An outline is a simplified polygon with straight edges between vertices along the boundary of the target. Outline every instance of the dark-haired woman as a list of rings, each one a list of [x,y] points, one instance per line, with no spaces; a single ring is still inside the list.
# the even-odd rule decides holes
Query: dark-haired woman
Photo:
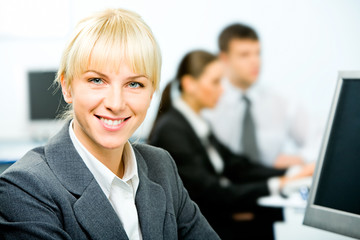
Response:
[[[292,178],[284,177],[285,170],[272,169],[251,163],[246,157],[234,155],[211,134],[211,130],[206,122],[200,115],[200,111],[205,108],[211,108],[215,106],[222,92],[221,81],[224,71],[223,65],[216,56],[205,51],[192,51],[183,58],[179,66],[175,80],[169,83],[163,93],[159,111],[149,138],[149,143],[167,150],[173,157],[178,167],[179,173],[191,197],[199,206],[205,216],[219,234],[222,239],[254,239],[259,236],[263,239],[273,239],[272,223],[277,217],[267,216],[270,212],[265,212],[256,205],[256,198],[278,192],[286,182],[311,174],[311,169],[305,168]],[[175,90],[180,90],[180,94],[177,98],[171,94]]]

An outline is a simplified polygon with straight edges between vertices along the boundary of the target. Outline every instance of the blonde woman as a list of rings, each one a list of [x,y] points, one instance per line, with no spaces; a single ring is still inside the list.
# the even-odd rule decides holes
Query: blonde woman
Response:
[[[64,98],[70,107],[67,115],[71,118],[61,131],[44,146],[32,150],[0,176],[0,239],[176,239],[218,239],[218,237],[190,198],[179,177],[174,163],[169,154],[162,150],[141,144],[133,145],[127,141],[144,119],[154,92],[158,88],[161,63],[160,51],[150,29],[136,13],[118,9],[111,9],[96,14],[85,19],[80,22],[64,51],[56,81],[60,84]]]

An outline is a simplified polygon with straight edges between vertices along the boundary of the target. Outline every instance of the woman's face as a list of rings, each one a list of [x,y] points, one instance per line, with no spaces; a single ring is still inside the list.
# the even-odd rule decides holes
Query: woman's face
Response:
[[[64,91],[64,97],[67,102],[73,104],[74,114],[74,131],[76,135],[85,147],[99,151],[106,149],[115,149],[122,148],[127,141],[144,120],[148,108],[154,91],[151,81],[144,76],[133,73],[127,65],[123,63],[117,71],[113,71],[108,69],[97,69],[93,66],[89,66],[88,70],[80,76],[72,80],[70,91]]]
[[[196,81],[197,87],[196,86],[197,91],[195,91],[195,97],[198,103],[201,108],[211,108],[215,107],[223,91],[222,85],[221,84],[221,80],[223,76],[224,72],[224,67],[223,63],[218,60],[214,61],[207,65],[204,71]]]

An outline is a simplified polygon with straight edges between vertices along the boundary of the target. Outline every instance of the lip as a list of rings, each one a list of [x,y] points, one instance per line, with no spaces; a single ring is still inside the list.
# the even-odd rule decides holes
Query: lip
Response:
[[[95,117],[100,118],[102,118],[115,121],[116,120],[123,120],[127,118],[128,118],[130,117],[116,118],[110,117],[102,115],[99,115],[95,114]]]
[[[99,122],[105,130],[112,132],[117,131],[124,127],[127,123],[127,121],[132,117],[120,118],[114,118],[101,115],[95,115]],[[106,120],[119,121],[119,120],[122,121],[120,124],[116,125],[109,125],[105,123],[105,122],[101,120],[101,118],[108,119]]]

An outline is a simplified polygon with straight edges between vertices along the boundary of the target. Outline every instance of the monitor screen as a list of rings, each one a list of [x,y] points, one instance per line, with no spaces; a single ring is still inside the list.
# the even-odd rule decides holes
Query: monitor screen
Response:
[[[46,142],[48,139],[59,131],[63,125],[63,120],[60,119],[62,113],[66,108],[67,104],[63,99],[61,90],[56,88],[53,84],[56,74],[56,70],[44,71],[38,71],[32,70],[27,72],[28,82],[28,125],[26,135],[33,141]]]
[[[352,237],[360,238],[360,134],[360,72],[340,72],[335,94],[321,151],[314,176],[304,220],[304,224],[345,235]]]
[[[48,120],[55,119],[65,108],[66,104],[63,98],[60,90],[56,91],[56,87],[52,85],[56,75],[56,71],[29,71],[28,74],[29,103],[30,110],[29,112],[31,121],[38,120]]]

